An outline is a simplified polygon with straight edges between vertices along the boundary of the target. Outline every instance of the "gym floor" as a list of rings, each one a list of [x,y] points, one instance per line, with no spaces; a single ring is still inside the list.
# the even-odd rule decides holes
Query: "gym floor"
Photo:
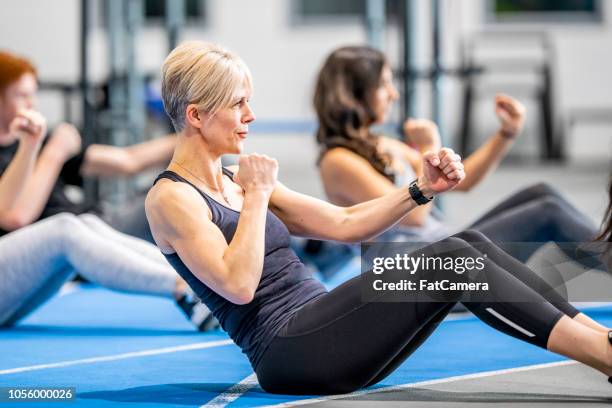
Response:
[[[196,332],[169,300],[119,294],[98,288],[85,286],[55,298],[16,327],[0,332],[0,386],[5,387],[75,387],[77,406],[170,406],[289,406],[309,404],[337,407],[372,406],[468,406],[485,404],[555,406],[562,403],[566,406],[595,406],[612,403],[612,387],[603,375],[528,344],[523,343],[498,333],[469,315],[454,315],[445,321],[426,343],[393,374],[375,387],[344,396],[320,397],[301,397],[267,394],[258,387],[247,360],[222,331],[202,334]],[[585,308],[590,316],[607,325],[612,325],[612,305]],[[21,402],[13,405],[22,407],[30,404]]]
[[[341,407],[368,406],[484,406],[490,405],[517,406],[602,406],[612,404],[612,387],[603,375],[550,353],[498,333],[470,315],[454,315],[445,321],[426,343],[393,374],[375,387],[349,395],[328,397],[299,397],[267,394],[259,388],[246,359],[223,331],[198,334],[169,300],[120,294],[89,286],[82,286],[64,291],[15,327],[0,331],[0,387],[76,387],[76,403],[66,402],[65,406],[117,406],[138,404],[142,406],[284,406],[305,405]],[[513,189],[538,181],[546,180],[565,193],[576,206],[597,220],[605,206],[604,192],[610,163],[592,163],[581,167],[527,166],[505,165],[479,187],[477,201],[467,195],[454,195],[444,202],[451,222],[458,226],[468,222]],[[582,305],[590,316],[612,327],[612,304],[604,305]],[[31,404],[20,402],[14,406],[24,407]]]

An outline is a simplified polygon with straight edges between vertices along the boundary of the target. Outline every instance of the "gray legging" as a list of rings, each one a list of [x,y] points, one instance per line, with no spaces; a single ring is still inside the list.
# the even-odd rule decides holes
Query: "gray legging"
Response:
[[[524,262],[542,245],[530,245],[519,248],[515,246],[507,246],[506,243],[536,243],[543,244],[548,242],[567,243],[561,246],[568,256],[590,267],[595,267],[589,257],[578,256],[576,252],[576,244],[591,241],[597,233],[597,228],[589,219],[574,207],[555,190],[546,184],[540,183],[520,191],[514,194],[486,213],[468,228],[481,232],[520,261]]]
[[[175,289],[177,276],[156,247],[138,239],[119,233],[111,228],[96,216],[87,214],[78,216],[62,213],[8,234],[0,239],[0,327],[13,324],[50,298],[76,272],[92,282],[111,289],[135,293],[171,297]]]

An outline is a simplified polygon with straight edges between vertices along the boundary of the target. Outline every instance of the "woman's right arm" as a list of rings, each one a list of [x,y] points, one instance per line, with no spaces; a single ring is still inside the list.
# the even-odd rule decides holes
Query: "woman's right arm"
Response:
[[[362,157],[346,149],[336,148],[328,152],[320,163],[320,172],[328,199],[337,205],[346,206],[354,205],[380,197],[401,189],[393,184],[390,180],[379,173]],[[414,208],[397,225],[416,227],[422,226],[429,215],[433,204],[432,203]]]
[[[211,214],[203,200],[193,188],[184,183],[171,182],[162,180],[151,190],[146,201],[146,211],[157,245],[165,252],[175,251],[193,274],[216,293],[235,304],[245,304],[251,301],[261,278],[263,267],[266,217],[269,199],[276,183],[277,167],[276,161],[257,155],[241,156],[236,181],[244,188],[244,196],[242,208],[236,231],[229,245],[220,230],[211,220]]]
[[[21,110],[10,124],[9,131],[13,134],[17,134],[19,139],[19,146],[15,155],[9,165],[0,178],[0,225],[3,229],[12,230],[18,228],[19,221],[14,216],[18,201],[24,190],[25,186],[25,182],[31,174],[34,168],[36,162],[36,158],[39,151],[46,132],[46,119],[36,111]]]
[[[30,224],[39,218],[45,207],[48,201],[53,188],[57,182],[61,171],[66,161],[80,151],[81,147],[81,140],[78,133],[74,134],[62,132],[53,132],[49,139],[48,143],[44,146],[36,162],[33,170],[23,182],[24,187],[12,212],[11,217],[15,223],[12,229],[16,229]]]

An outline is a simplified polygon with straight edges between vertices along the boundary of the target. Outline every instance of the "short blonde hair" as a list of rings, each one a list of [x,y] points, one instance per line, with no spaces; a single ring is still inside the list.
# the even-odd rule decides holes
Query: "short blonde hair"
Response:
[[[185,119],[186,109],[189,104],[197,104],[201,110],[213,114],[220,109],[231,106],[239,88],[244,85],[250,88],[252,84],[251,74],[245,63],[235,54],[216,44],[197,41],[189,41],[180,44],[171,52],[165,60],[162,67],[162,96],[164,107],[177,131],[182,131],[185,126]]]

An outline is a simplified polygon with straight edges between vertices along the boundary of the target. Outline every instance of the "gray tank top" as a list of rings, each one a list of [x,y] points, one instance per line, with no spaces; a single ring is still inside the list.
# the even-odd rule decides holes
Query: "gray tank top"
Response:
[[[192,274],[176,253],[164,254],[167,260],[207,306],[219,321],[222,327],[247,356],[255,370],[266,349],[275,336],[297,310],[311,300],[327,292],[321,283],[314,278],[290,247],[290,234],[283,222],[269,210],[266,217],[265,238],[265,251],[262,275],[253,300],[246,305],[235,305],[213,291]],[[204,198],[212,213],[212,222],[220,229],[229,244],[237,228],[240,212],[220,204],[195,186],[174,172],[166,171],[157,176],[156,182],[162,178],[189,184]],[[233,174],[223,167],[224,174],[232,178]]]

